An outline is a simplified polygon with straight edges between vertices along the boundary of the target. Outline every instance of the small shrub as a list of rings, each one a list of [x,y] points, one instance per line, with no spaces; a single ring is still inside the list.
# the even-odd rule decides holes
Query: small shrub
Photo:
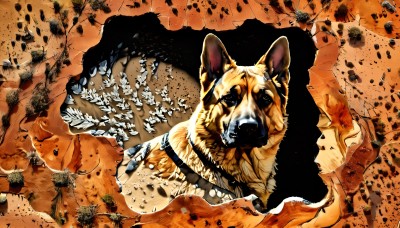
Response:
[[[7,92],[6,97],[6,101],[8,105],[10,110],[16,105],[18,104],[19,100],[19,90],[15,89],[17,90],[11,90]]]
[[[111,219],[114,223],[119,224],[121,222],[122,218],[122,216],[120,214],[116,213],[113,213],[109,214],[110,221]]]
[[[88,206],[80,206],[77,211],[77,221],[82,225],[90,225],[92,224],[97,212],[97,205],[90,205]]]
[[[72,4],[73,4],[73,8],[76,13],[80,13],[82,9],[83,5],[83,0],[71,0]]]
[[[295,13],[296,22],[297,21],[301,23],[305,23],[310,19],[310,15],[308,13],[300,11],[301,10],[297,10]]]
[[[33,74],[33,72],[31,71],[26,71],[19,74],[19,75],[21,82],[23,82],[27,81],[32,80]]]
[[[108,9],[110,9],[106,3],[105,4],[105,0],[89,0],[89,3],[92,9],[96,11],[97,10],[102,10],[106,13],[108,13]]]
[[[362,40],[362,32],[359,28],[355,27],[351,27],[348,31],[348,35],[351,43],[356,43]]]
[[[68,187],[69,183],[70,183],[68,173],[66,172],[61,172],[59,173],[53,173],[52,178],[52,180],[55,186],[58,187]]]
[[[13,173],[8,174],[7,178],[9,183],[11,187],[22,187],[24,184],[24,178],[22,172],[17,171],[11,172]]]
[[[38,94],[40,95],[34,95],[32,98],[32,105],[34,112],[35,113],[39,113],[48,109],[48,96],[47,99],[44,95]]]
[[[49,91],[48,89],[44,87],[44,88],[37,87],[37,89],[35,90],[30,102],[32,107],[35,114],[40,113],[47,110],[48,109],[50,100],[48,95]]]
[[[43,60],[45,56],[45,54],[44,50],[38,49],[40,50],[32,50],[31,52],[32,62],[35,63],[39,62]]]
[[[105,194],[102,198],[101,196],[102,201],[109,207],[115,207],[115,202],[113,196],[109,194]]]
[[[50,100],[49,95],[48,97],[49,91],[42,83],[41,83],[36,86],[36,87],[33,92],[33,94],[29,103],[25,108],[27,118],[28,117],[30,117],[40,113],[47,110],[49,106]]]
[[[33,109],[30,105],[28,105],[25,107],[26,117],[31,117],[35,115],[35,113]]]
[[[64,34],[61,26],[59,21],[55,19],[51,20],[50,20],[49,24],[51,33],[55,35],[62,35]]]
[[[89,3],[92,9],[95,10],[95,11],[100,9],[101,10],[105,13],[110,13],[111,11],[110,7],[107,5],[105,0],[90,0]]]

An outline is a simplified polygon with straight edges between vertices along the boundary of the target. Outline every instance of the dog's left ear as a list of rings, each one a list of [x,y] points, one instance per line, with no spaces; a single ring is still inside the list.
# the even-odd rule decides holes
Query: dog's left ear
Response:
[[[273,80],[277,88],[281,94],[281,100],[284,111],[285,111],[287,102],[288,90],[288,85],[290,78],[289,70],[288,70],[290,63],[290,53],[288,40],[285,36],[281,36],[272,44],[267,52],[260,59],[257,64],[262,64],[266,66],[266,76]]]
[[[236,66],[235,63],[228,54],[224,45],[218,37],[210,33],[205,38],[203,43],[203,47],[201,57],[200,77],[201,87],[201,100],[207,99],[207,96],[216,81],[223,76],[224,73],[232,67]]]

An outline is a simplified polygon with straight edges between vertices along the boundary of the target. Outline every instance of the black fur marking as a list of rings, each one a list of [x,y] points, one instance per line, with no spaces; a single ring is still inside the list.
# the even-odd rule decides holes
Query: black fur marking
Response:
[[[150,148],[150,143],[147,143],[146,148],[144,154],[148,155],[147,154],[150,152],[151,146]]]
[[[236,198],[235,194],[228,190],[220,187],[211,183],[207,180],[205,179],[194,171],[185,163],[178,156],[170,145],[168,137],[169,137],[169,133],[166,133],[163,137],[161,142],[161,146],[160,149],[162,148],[173,161],[177,167],[178,167],[185,176],[191,175],[195,175],[197,177],[193,179],[198,180],[194,183],[190,183],[196,185],[196,184],[201,188],[206,185],[211,184],[212,188],[224,193],[230,194]]]
[[[226,171],[220,168],[216,167],[216,165],[212,162],[197,148],[189,136],[189,142],[193,149],[193,150],[197,155],[206,168],[207,167],[221,174],[221,176],[228,180],[230,186],[234,187],[234,188],[238,187],[243,191],[243,195],[249,195],[250,191],[246,184],[236,181],[234,177],[226,172]]]
[[[272,83],[274,86],[276,90],[277,91],[280,98],[281,102],[285,101],[285,95],[284,93],[286,92],[286,88],[281,85],[281,87],[278,87],[276,83],[271,78]],[[277,78],[280,84],[281,83],[282,83],[281,77],[282,79],[282,74],[286,74],[286,72],[284,71],[282,72],[280,72],[278,76],[277,77]]]

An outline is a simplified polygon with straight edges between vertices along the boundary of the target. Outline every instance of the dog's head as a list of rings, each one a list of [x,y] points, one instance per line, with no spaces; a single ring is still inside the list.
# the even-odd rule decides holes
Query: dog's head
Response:
[[[219,38],[212,34],[208,34],[204,40],[201,58],[200,78],[201,86],[201,100],[203,108],[207,113],[204,122],[205,126],[210,133],[220,136],[223,143],[226,147],[237,147],[246,148],[261,147],[267,144],[269,138],[285,129],[284,118],[286,114],[286,110],[288,91],[290,55],[288,42],[287,38],[283,36],[277,39],[254,66],[237,66],[235,62],[229,55],[223,44]]]

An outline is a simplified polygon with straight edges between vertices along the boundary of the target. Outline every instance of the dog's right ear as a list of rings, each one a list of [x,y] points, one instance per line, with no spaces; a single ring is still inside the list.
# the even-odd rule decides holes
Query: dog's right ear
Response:
[[[200,77],[201,89],[201,99],[204,100],[206,96],[213,86],[216,81],[221,77],[222,77],[225,72],[231,68],[236,66],[234,62],[226,51],[225,47],[219,38],[213,34],[209,33],[205,38],[203,43],[203,47],[201,57]]]
[[[282,36],[275,40],[267,52],[261,58],[256,65],[260,64],[261,65],[265,65],[266,69],[266,76],[274,82],[277,88],[281,95],[282,110],[286,115],[286,108],[288,96],[288,89],[290,77],[289,70],[288,70],[290,63],[291,59],[290,54],[289,43],[287,37]]]

